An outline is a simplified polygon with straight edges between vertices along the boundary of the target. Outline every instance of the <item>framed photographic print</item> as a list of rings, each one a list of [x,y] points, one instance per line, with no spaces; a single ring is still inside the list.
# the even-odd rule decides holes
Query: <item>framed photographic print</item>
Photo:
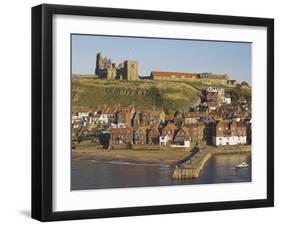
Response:
[[[32,217],[42,221],[128,216],[260,207],[274,206],[274,19],[152,11],[43,4],[32,8]]]

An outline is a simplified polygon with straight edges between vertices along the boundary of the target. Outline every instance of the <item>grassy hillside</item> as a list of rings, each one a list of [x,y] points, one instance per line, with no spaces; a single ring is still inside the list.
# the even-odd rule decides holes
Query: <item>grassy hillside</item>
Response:
[[[94,108],[100,106],[126,106],[133,105],[137,108],[142,109],[151,109],[154,107],[158,109],[163,109],[167,112],[173,113],[176,110],[183,110],[192,105],[198,102],[197,90],[188,84],[179,82],[171,82],[165,81],[161,82],[149,81],[118,81],[114,80],[110,81],[97,80],[87,77],[72,77],[72,103],[74,107],[92,107]]]
[[[225,92],[225,95],[231,97],[232,101],[232,103],[236,103],[242,96],[250,103],[251,103],[251,93],[252,91],[250,86],[244,86],[238,85],[234,86],[230,85],[225,85],[218,83],[209,84],[202,82],[184,82],[186,83],[198,90],[203,91],[209,87],[211,86],[213,87],[220,88],[224,88]]]

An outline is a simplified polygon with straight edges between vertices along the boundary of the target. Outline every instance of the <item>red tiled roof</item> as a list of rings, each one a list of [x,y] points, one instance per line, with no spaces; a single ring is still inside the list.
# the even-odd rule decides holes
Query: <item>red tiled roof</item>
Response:
[[[199,118],[197,117],[201,118],[199,117],[204,117],[207,115],[205,113],[191,112],[186,112],[185,114],[184,112],[184,117],[187,118]]]
[[[157,127],[153,126],[153,128],[152,126],[148,132],[153,131],[159,135],[160,135],[160,133]]]
[[[78,112],[85,113],[92,112],[92,109],[88,108],[84,107],[86,108],[73,108],[73,112]]]
[[[175,124],[173,123],[168,123],[163,129],[174,130],[178,129],[177,128]]]
[[[112,128],[112,133],[132,133],[132,128]]]
[[[213,112],[215,111],[211,112],[210,111],[209,116],[216,116],[221,117],[221,113],[219,112]]]
[[[246,123],[242,121],[238,121],[240,122],[237,122],[237,127],[246,127]]]
[[[165,119],[168,120],[173,120],[174,118],[175,117],[171,114],[167,115],[165,115]]]
[[[111,108],[107,107],[109,108],[104,108],[102,111],[103,114],[112,114],[116,113],[117,109],[115,108]]]
[[[148,128],[149,130],[150,126],[141,126],[140,128],[139,126],[137,130],[139,130],[139,129],[143,131],[145,134]]]

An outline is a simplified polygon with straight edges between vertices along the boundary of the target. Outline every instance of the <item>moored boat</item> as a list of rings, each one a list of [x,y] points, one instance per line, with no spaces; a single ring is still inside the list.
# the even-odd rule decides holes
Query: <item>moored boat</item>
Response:
[[[246,162],[242,162],[242,163],[236,165],[235,167],[238,168],[245,168],[249,166]]]

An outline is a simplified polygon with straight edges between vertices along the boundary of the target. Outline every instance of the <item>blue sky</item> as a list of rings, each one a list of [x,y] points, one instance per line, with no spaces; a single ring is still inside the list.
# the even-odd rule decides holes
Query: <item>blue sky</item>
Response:
[[[151,71],[195,72],[196,73],[204,72],[219,73],[227,73],[233,79],[241,81],[246,81],[251,84],[251,43],[228,42],[185,40],[165,39],[145,38],[123,37],[106,36],[84,35],[72,35],[72,73],[77,74],[93,74],[96,66],[96,54],[102,51],[102,55],[111,58],[112,62],[118,64],[126,60],[137,60],[139,64],[139,74],[142,76],[149,76]]]

